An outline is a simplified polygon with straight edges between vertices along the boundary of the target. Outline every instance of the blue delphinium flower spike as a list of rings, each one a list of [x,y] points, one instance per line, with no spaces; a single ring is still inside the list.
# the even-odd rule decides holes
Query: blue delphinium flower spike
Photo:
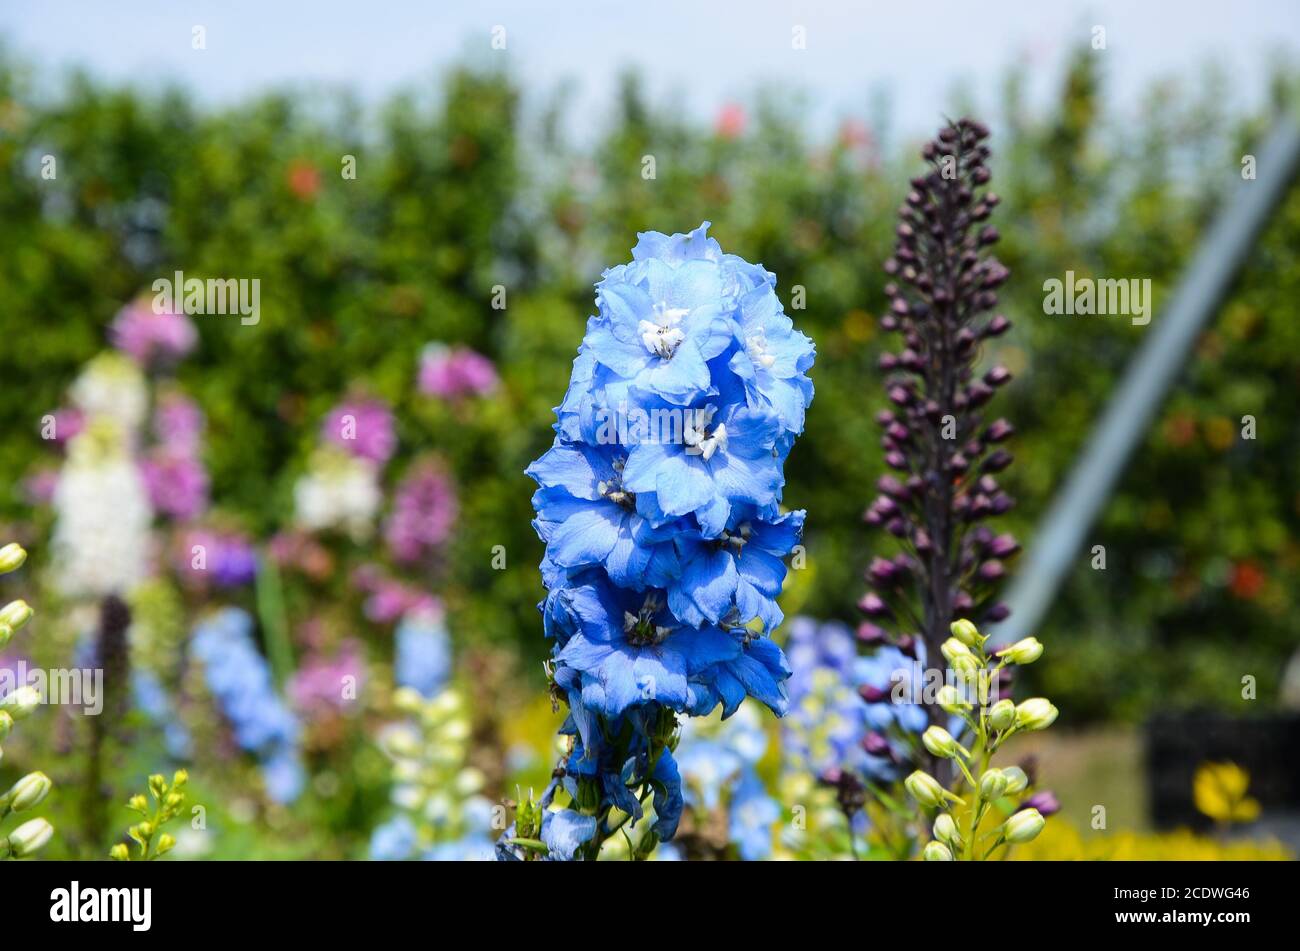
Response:
[[[748,695],[784,715],[789,667],[771,635],[783,617],[776,603],[786,574],[784,560],[801,541],[804,512],[782,512],[783,467],[814,391],[807,374],[816,351],[783,312],[770,271],[723,252],[705,225],[688,234],[641,234],[631,262],[608,269],[596,287],[597,314],[590,318],[557,419],[554,445],[527,470],[536,483],[534,524],[547,549],[541,568],[548,595],[541,605],[547,636],[553,638],[552,675],[555,694],[569,704],[570,750],[540,808],[503,835],[497,854],[507,858],[593,858],[605,838],[653,810],[655,817],[636,852],[639,858],[674,834],[684,798],[672,754],[678,715],[705,715],[720,705],[729,717]],[[553,800],[561,793],[571,801],[567,809],[552,813]]]

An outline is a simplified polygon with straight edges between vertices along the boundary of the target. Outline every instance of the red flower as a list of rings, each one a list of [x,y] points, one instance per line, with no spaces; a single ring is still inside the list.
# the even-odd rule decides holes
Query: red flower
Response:
[[[1253,561],[1235,562],[1232,568],[1229,586],[1234,596],[1241,599],[1253,599],[1261,592],[1266,580],[1266,576],[1262,569]]]

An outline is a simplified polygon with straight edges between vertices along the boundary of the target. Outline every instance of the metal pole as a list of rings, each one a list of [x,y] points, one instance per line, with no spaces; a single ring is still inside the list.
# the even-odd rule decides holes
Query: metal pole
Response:
[[[1241,180],[1181,278],[1170,303],[1155,322],[1155,328],[1128,365],[1123,380],[1089,438],[1065,486],[1054,499],[1021,563],[1021,569],[1005,598],[1013,614],[991,632],[1001,643],[1034,633],[1074,564],[1077,552],[1184,363],[1200,331],[1215,314],[1275,208],[1282,202],[1300,166],[1300,129],[1289,116],[1280,121],[1257,159],[1255,180]]]

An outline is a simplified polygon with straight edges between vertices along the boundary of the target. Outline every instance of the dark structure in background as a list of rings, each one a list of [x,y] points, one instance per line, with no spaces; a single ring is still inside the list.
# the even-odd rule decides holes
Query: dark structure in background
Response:
[[[1168,829],[1185,827],[1204,832],[1212,829],[1214,823],[1196,809],[1193,799],[1193,776],[1201,763],[1231,761],[1251,774],[1250,796],[1260,802],[1262,816],[1255,830],[1274,835],[1293,848],[1300,848],[1300,768],[1300,714],[1284,714],[1245,719],[1232,719],[1217,713],[1157,715],[1146,726],[1146,767],[1152,821],[1157,828]]]

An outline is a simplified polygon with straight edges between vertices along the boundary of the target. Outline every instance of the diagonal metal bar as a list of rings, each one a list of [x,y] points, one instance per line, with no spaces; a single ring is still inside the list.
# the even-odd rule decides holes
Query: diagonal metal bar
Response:
[[[1170,302],[1154,323],[1154,329],[1130,362],[1118,389],[1092,432],[1068,480],[1047,511],[1005,600],[1013,611],[1010,617],[991,632],[999,642],[1014,640],[1035,632],[1072,567],[1089,531],[1186,360],[1201,330],[1217,312],[1275,208],[1282,202],[1300,167],[1300,128],[1289,115],[1279,122],[1257,158],[1255,179],[1240,181],[1181,277]]]

